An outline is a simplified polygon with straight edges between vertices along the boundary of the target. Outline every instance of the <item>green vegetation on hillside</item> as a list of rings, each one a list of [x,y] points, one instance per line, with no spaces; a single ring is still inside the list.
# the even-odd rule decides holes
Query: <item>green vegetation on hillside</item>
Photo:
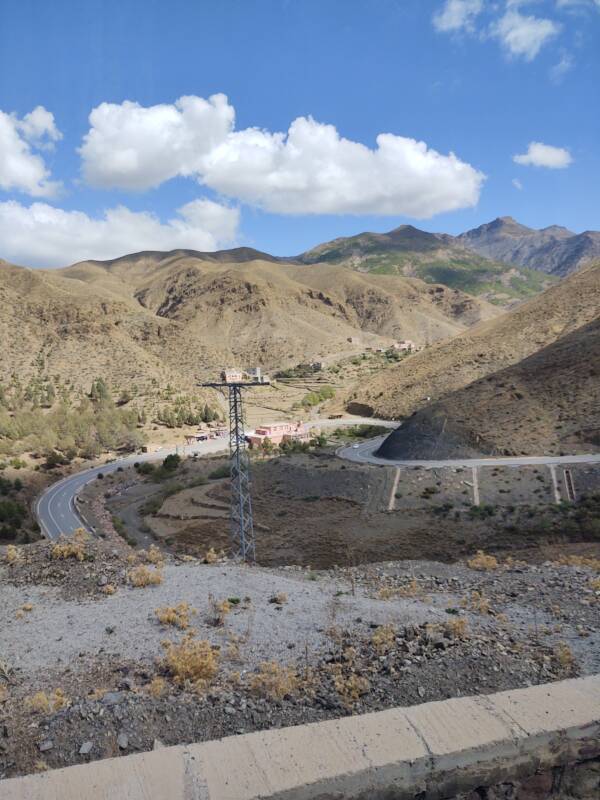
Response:
[[[78,456],[91,459],[108,450],[134,450],[143,443],[144,437],[139,428],[142,422],[141,413],[137,408],[124,409],[117,407],[103,379],[94,380],[89,397],[78,395],[64,385],[57,385],[48,378],[34,379],[24,387],[15,376],[9,385],[0,387],[0,454],[15,455],[28,452],[46,456],[48,468]]]

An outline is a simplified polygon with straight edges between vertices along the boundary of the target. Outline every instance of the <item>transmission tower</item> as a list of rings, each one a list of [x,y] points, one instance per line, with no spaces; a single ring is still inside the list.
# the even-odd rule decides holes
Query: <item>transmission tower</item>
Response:
[[[250,468],[244,428],[243,389],[268,385],[268,381],[253,382],[247,381],[225,381],[200,385],[228,392],[229,416],[230,481],[231,489],[230,514],[232,543],[234,556],[245,561],[254,561],[256,552],[252,509]]]

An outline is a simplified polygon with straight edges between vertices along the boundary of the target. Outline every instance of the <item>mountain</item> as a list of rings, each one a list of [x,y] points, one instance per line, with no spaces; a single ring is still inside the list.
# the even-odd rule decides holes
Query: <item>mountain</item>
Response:
[[[328,263],[346,266],[362,273],[396,275],[416,277],[431,283],[440,283],[484,298],[499,305],[507,305],[534,295],[551,285],[556,280],[531,269],[504,264],[477,253],[458,238],[445,234],[429,233],[408,225],[403,225],[387,233],[363,233],[355,236],[336,239],[318,246],[298,256],[295,260],[305,264]]]
[[[33,270],[0,263],[0,371],[7,376],[16,373],[22,380],[41,371],[87,388],[98,374],[120,387],[133,383],[192,387],[199,378],[212,376],[226,364],[260,365],[270,370],[309,360],[361,352],[366,346],[387,347],[395,339],[409,338],[420,344],[452,336],[479,321],[499,314],[492,305],[445,286],[432,286],[417,279],[377,275],[362,275],[342,267],[325,264],[310,266],[253,258],[254,251],[236,250],[228,262],[224,254],[205,254],[186,251],[139,253],[105,262],[91,261],[56,270]]]
[[[559,338],[553,343],[514,365],[496,372],[448,395],[418,412],[386,439],[379,452],[383,457],[402,458],[437,458],[468,457],[480,454],[531,455],[598,452],[600,444],[600,314],[595,320]]]
[[[563,227],[554,225],[540,230],[531,229],[520,224],[510,217],[501,217],[491,222],[462,234],[457,239],[463,246],[485,257],[521,267],[535,269],[551,275],[563,277],[600,258],[600,232],[590,231],[576,234]]]
[[[358,387],[350,398],[349,409],[390,418],[407,417],[431,401],[441,399],[475,381],[519,362],[597,319],[600,313],[600,262],[572,275],[540,295],[493,320],[480,324],[449,340],[437,344],[411,356],[396,366],[374,377],[367,386]]]

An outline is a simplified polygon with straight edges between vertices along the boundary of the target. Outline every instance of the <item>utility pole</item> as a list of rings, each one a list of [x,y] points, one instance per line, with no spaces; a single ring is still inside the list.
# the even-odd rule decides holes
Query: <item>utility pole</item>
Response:
[[[227,371],[223,371],[221,382],[200,384],[201,386],[228,391],[229,417],[230,480],[231,490],[230,513],[232,541],[234,556],[244,561],[255,561],[256,552],[251,493],[250,468],[244,426],[243,389],[269,385],[269,380],[252,381],[236,380],[228,380]]]

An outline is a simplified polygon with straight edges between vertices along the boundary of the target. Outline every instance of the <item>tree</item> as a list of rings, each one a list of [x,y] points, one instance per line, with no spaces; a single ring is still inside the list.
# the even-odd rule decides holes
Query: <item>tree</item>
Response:
[[[173,472],[177,470],[181,462],[181,457],[177,454],[169,454],[163,461],[162,465],[165,470],[169,472]]]

